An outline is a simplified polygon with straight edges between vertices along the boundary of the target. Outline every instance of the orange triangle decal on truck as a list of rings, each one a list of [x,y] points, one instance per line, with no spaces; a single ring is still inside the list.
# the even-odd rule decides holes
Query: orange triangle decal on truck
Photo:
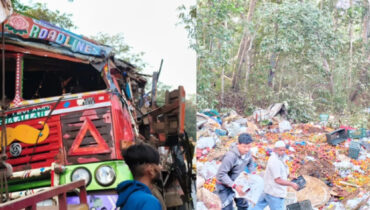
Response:
[[[85,120],[71,147],[68,152],[68,155],[73,155],[71,156],[80,155],[88,155],[105,153],[109,153],[112,151],[111,150],[94,125],[89,118],[85,118]],[[97,144],[98,145],[80,147],[83,140],[88,130],[91,134],[95,140]]]

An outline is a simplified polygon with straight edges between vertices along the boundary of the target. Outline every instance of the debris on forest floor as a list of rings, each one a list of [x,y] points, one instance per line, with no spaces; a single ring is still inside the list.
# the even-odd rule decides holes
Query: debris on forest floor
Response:
[[[267,112],[259,111],[248,117],[241,116],[233,111],[226,114],[209,111],[197,114],[197,145],[196,149],[197,167],[197,192],[202,194],[198,196],[198,206],[213,207],[208,201],[220,202],[215,189],[216,180],[215,176],[220,165],[224,154],[228,151],[231,145],[236,143],[239,134],[246,132],[250,134],[254,140],[251,152],[257,165],[257,169],[259,173],[264,171],[275,142],[282,139],[287,145],[286,152],[289,158],[287,164],[290,170],[290,179],[303,175],[314,181],[316,186],[321,185],[325,192],[321,197],[314,196],[315,192],[305,191],[309,196],[302,196],[302,193],[292,193],[293,189],[289,190],[291,197],[285,202],[295,202],[310,198],[313,208],[318,209],[370,209],[370,192],[369,194],[370,174],[370,154],[367,149],[370,142],[368,134],[347,139],[335,146],[328,143],[326,134],[333,132],[334,128],[327,127],[321,123],[293,124],[283,118],[285,113],[274,109],[285,107],[282,103],[278,106],[271,106]],[[351,142],[361,145],[356,159],[351,158],[350,152]],[[342,126],[347,130],[353,128]],[[207,198],[207,195],[212,195],[212,198]]]

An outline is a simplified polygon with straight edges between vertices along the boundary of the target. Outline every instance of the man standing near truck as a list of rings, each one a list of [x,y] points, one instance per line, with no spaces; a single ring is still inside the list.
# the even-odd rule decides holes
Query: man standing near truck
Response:
[[[145,144],[137,144],[131,146],[127,149],[122,152],[123,157],[126,163],[130,169],[134,177],[134,180],[129,180],[121,182],[117,187],[117,192],[119,195],[116,205],[118,207],[122,210],[145,210],[149,209],[154,210],[162,210],[161,205],[157,198],[153,196],[150,190],[152,186],[156,181],[160,180],[161,169],[159,165],[159,154],[157,150],[150,146]]]
[[[286,197],[287,193],[287,186],[290,186],[296,190],[300,187],[295,183],[287,180],[289,172],[288,166],[285,163],[285,151],[286,149],[284,141],[277,141],[274,146],[274,151],[269,158],[264,176],[264,193],[260,197],[256,205],[252,210],[263,210],[268,204],[271,210],[284,210],[285,208],[284,198]]]
[[[222,163],[216,175],[217,183],[216,185],[217,191],[222,203],[222,210],[233,210],[233,201],[234,199],[238,210],[248,210],[248,203],[246,199],[240,198],[235,198],[235,192],[232,190],[235,189],[241,196],[246,193],[242,191],[242,187],[234,183],[235,179],[248,167],[249,172],[254,172],[255,168],[251,153],[249,151],[251,147],[251,144],[253,141],[250,135],[245,132],[238,137],[238,141],[237,145],[234,145],[229,152],[227,152],[223,158]]]

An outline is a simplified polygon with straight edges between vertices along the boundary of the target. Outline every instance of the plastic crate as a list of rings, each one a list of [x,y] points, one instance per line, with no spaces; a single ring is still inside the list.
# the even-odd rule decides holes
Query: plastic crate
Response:
[[[364,128],[359,128],[361,129],[353,130],[348,130],[348,137],[351,138],[358,139],[363,138],[367,136],[366,131],[366,129]]]
[[[357,159],[359,155],[360,149],[361,145],[360,147],[360,142],[355,141],[351,141],[349,145],[349,157],[351,157],[353,159]]]
[[[292,180],[292,182],[296,183],[296,185],[297,183],[299,187],[298,190],[299,191],[305,187],[306,183],[306,181],[302,175],[300,176],[299,177]]]
[[[305,200],[300,202],[299,202],[288,205],[286,207],[287,210],[313,210],[310,200]]]
[[[346,140],[348,137],[347,133],[345,129],[339,129],[330,133],[326,134],[327,142],[332,145],[336,145]]]
[[[320,121],[323,122],[327,122],[329,118],[329,115],[327,114],[320,114],[319,117]]]

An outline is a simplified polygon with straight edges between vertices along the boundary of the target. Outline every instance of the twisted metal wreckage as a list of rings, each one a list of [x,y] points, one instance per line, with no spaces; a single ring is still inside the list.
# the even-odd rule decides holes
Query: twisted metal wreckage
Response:
[[[151,76],[139,73],[133,65],[115,57],[111,48],[43,21],[30,18],[13,12],[2,24],[3,75],[1,117],[1,143],[2,148],[1,171],[1,202],[22,197],[61,185],[65,185],[81,179],[85,179],[87,194],[87,202],[90,207],[111,209],[115,203],[117,196],[114,190],[117,184],[127,179],[132,179],[132,175],[122,159],[121,150],[132,144],[144,141],[156,146],[161,154],[163,181],[157,193],[162,195],[164,204],[169,208],[191,203],[192,159],[190,144],[184,129],[185,111],[185,90],[180,86],[176,91],[166,92],[165,105],[159,108],[156,103],[156,85],[160,71],[153,74],[153,90],[149,93],[145,93],[146,77]],[[69,204],[79,203],[78,195],[68,194],[64,200]],[[56,203],[53,199],[43,201],[44,205]]]

